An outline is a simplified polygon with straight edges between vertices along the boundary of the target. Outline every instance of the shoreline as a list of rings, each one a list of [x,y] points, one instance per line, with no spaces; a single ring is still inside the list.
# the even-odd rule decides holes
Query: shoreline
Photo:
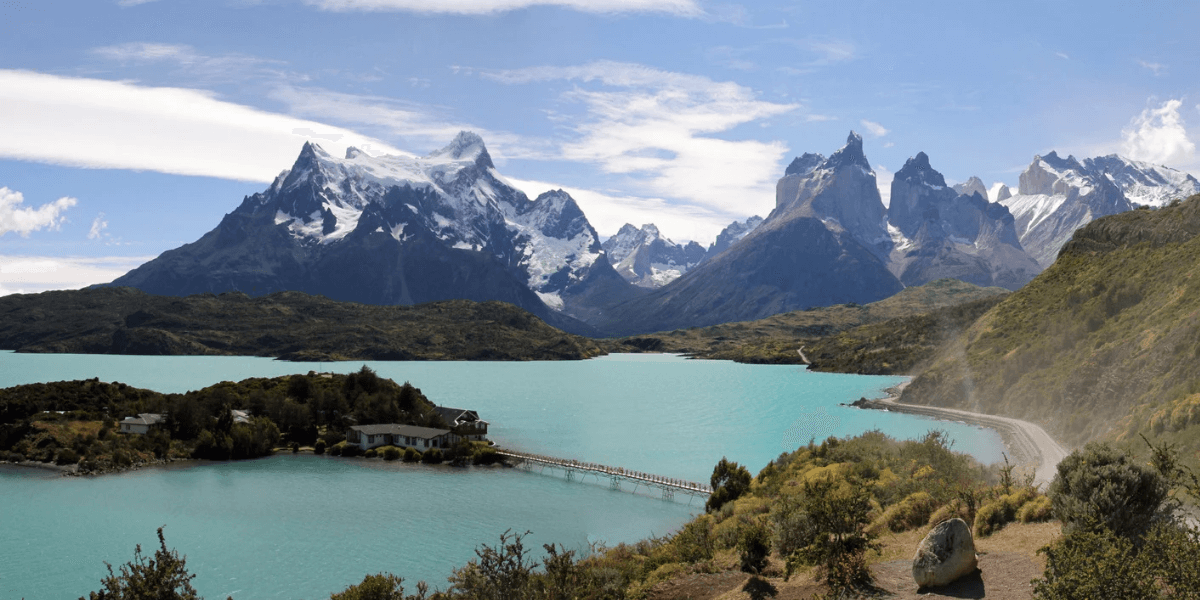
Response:
[[[898,385],[885,389],[886,398],[871,400],[861,399],[851,405],[859,408],[911,414],[929,417],[939,420],[962,422],[992,429],[999,433],[1014,464],[1018,466],[1028,465],[1034,468],[1034,485],[1048,487],[1057,472],[1057,464],[1070,453],[1039,426],[1023,420],[956,409],[899,403],[900,396],[911,381],[911,377]]]

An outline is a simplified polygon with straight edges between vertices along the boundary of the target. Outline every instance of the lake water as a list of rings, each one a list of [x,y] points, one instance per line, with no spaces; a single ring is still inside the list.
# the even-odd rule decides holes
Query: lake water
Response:
[[[97,588],[106,560],[118,566],[131,558],[135,543],[151,553],[156,543],[154,529],[163,525],[168,544],[186,556],[199,593],[207,598],[323,598],[376,571],[396,572],[413,585],[420,578],[442,588],[453,566],[465,563],[480,543],[495,544],[504,530],[531,531],[526,546],[540,550],[542,543],[558,542],[581,552],[594,542],[614,543],[670,533],[702,508],[702,502],[678,494],[675,501],[608,489],[602,481],[569,482],[552,469],[545,475],[501,468],[460,470],[358,460],[289,455],[247,462],[148,470],[96,478],[63,478],[28,469],[0,468],[0,598],[75,598]],[[946,430],[959,448],[986,462],[999,461],[1003,443],[994,432],[962,424],[839,406],[863,396],[876,397],[902,378],[812,373],[801,367],[750,365],[655,355],[614,355],[587,361],[503,363],[455,362],[366,362],[382,376],[416,384],[434,403],[478,410],[491,424],[491,437],[503,446],[704,482],[723,455],[756,471],[774,457],[809,441],[879,429],[899,438],[915,438],[933,428]],[[146,357],[0,354],[0,388],[25,383],[97,377],[166,392],[180,392],[227,380],[318,371],[349,372],[364,362],[315,364],[240,357]]]

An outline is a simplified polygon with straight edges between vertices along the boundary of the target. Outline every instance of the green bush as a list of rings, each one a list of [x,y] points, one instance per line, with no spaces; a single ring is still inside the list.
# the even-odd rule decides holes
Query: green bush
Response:
[[[421,462],[428,464],[440,464],[443,460],[442,452],[437,448],[430,448],[421,456]]]
[[[341,456],[342,452],[346,445],[344,441],[333,445],[328,449],[328,453],[333,456]]]
[[[315,443],[313,448],[314,454],[319,455],[323,455],[326,450],[326,443],[324,439],[318,439]]]
[[[399,459],[402,455],[400,449],[394,446],[386,446],[383,451],[383,458],[388,461],[394,461]]]
[[[404,462],[417,462],[421,460],[421,453],[412,447],[408,447],[404,450],[403,457]]]
[[[59,465],[69,465],[79,463],[80,457],[74,450],[67,448],[63,448],[56,454],[55,463]]]
[[[767,565],[771,548],[770,543],[770,538],[767,528],[757,521],[744,525],[739,533],[738,545],[740,569],[744,572],[755,574],[761,573]]]
[[[1053,516],[1051,502],[1050,498],[1046,496],[1039,496],[1026,503],[1022,506],[1017,515],[1017,519],[1023,523],[1041,522],[1050,520]]]
[[[1159,597],[1152,591],[1153,581],[1137,569],[1136,553],[1132,541],[1103,528],[1097,530],[1075,529],[1042,551],[1046,556],[1046,569],[1042,578],[1033,580],[1035,598],[1042,600],[1088,600],[1096,598],[1146,599]]]
[[[1145,532],[1160,514],[1160,510],[1168,494],[1168,483],[1162,475],[1152,468],[1137,463],[1128,453],[1118,450],[1107,444],[1089,443],[1084,449],[1073,452],[1059,463],[1056,476],[1050,487],[1049,493],[1055,517],[1063,522],[1065,533],[1079,529],[1096,530],[1104,527],[1119,535],[1135,538]]]
[[[931,514],[925,526],[931,527],[935,526],[944,521],[955,518],[960,518],[969,523],[972,521],[966,507],[960,499],[955,499],[940,507]]]
[[[929,520],[931,515],[937,507],[937,502],[926,492],[921,491],[911,494],[887,509],[879,519],[892,532],[900,532],[924,526]]]
[[[379,452],[374,448],[370,448],[365,451],[363,455],[366,458],[374,458],[378,456]]]
[[[498,453],[495,449],[488,447],[477,449],[474,455],[472,462],[476,465],[489,465],[503,462],[504,457]]]

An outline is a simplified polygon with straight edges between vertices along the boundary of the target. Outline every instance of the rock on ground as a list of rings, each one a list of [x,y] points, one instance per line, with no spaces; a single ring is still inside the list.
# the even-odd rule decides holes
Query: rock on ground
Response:
[[[943,522],[934,527],[918,546],[912,565],[913,578],[919,587],[935,587],[947,585],[959,578],[974,572],[978,565],[973,538],[969,526],[961,519],[955,518]]]

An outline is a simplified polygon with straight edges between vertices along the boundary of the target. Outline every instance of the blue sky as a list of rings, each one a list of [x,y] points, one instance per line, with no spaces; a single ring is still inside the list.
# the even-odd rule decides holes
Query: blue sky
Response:
[[[603,237],[626,223],[656,223],[668,238],[709,243],[728,222],[772,210],[775,183],[792,157],[807,152],[832,153],[856,129],[885,192],[892,172],[921,150],[951,182],[974,176],[1012,186],[1033,156],[1054,150],[1081,157],[1115,153],[1200,174],[1193,130],[1200,121],[1200,67],[1194,31],[1200,3],[1141,0],[1134,2],[710,2],[703,0],[0,0],[0,293],[77,287],[111,279],[165,250],[195,240],[292,162],[307,139],[339,155],[350,144],[374,153],[425,153],[446,145],[460,129],[482,134],[500,171],[532,197],[559,186],[572,193]]]

